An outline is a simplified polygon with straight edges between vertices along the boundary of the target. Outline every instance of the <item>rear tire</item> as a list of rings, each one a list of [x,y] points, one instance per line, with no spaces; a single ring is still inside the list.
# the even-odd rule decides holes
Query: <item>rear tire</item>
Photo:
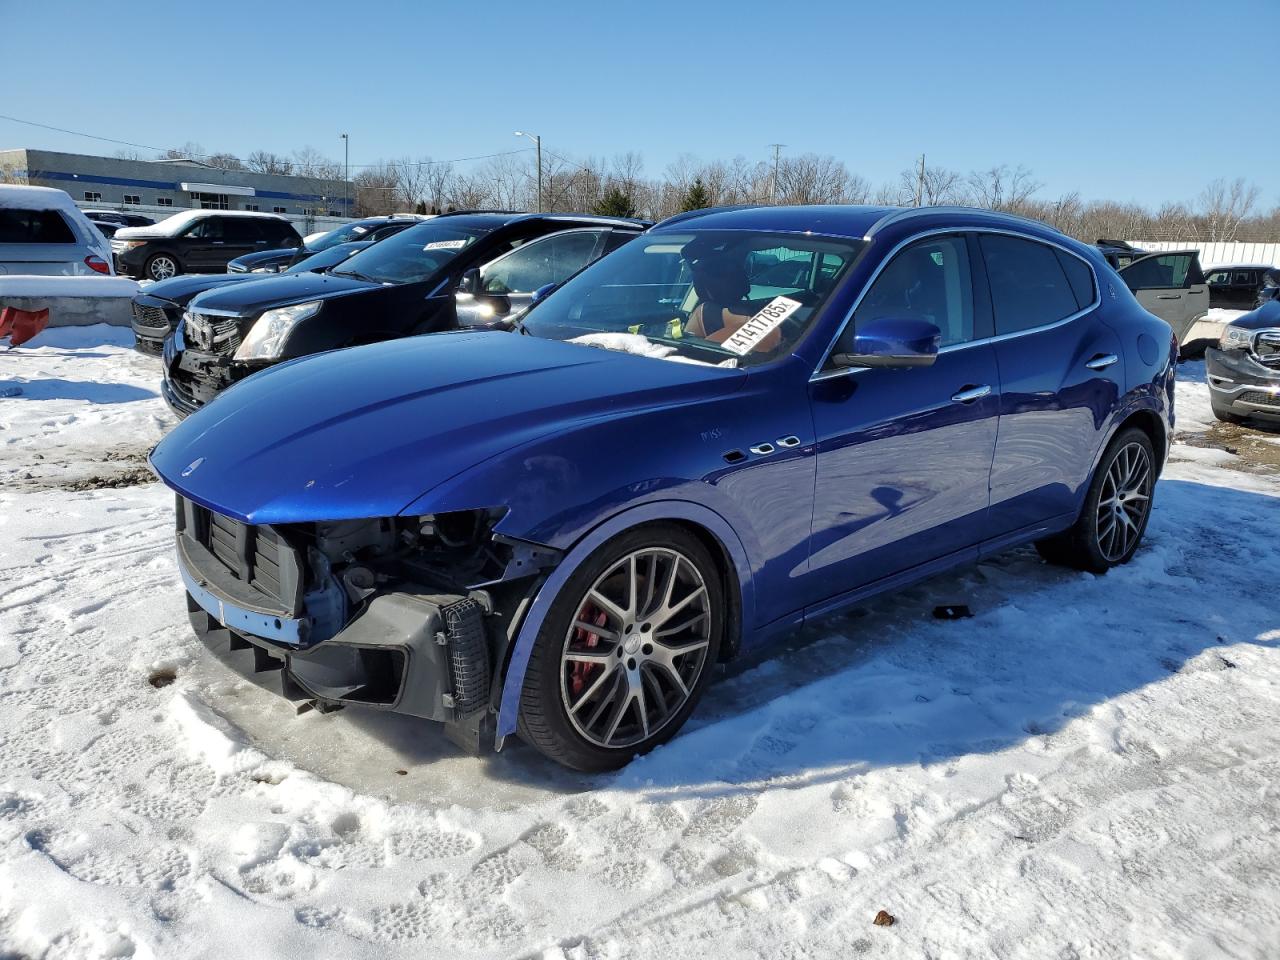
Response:
[[[625,532],[597,549],[574,571],[553,602],[533,648],[520,696],[519,735],[550,759],[578,770],[594,773],[617,769],[672,738],[691,714],[708,683],[719,652],[727,618],[723,586],[711,553],[693,534],[676,524],[656,523]]]
[[[167,253],[159,253],[149,258],[145,264],[144,271],[146,278],[157,281],[165,280],[178,275],[182,272],[181,265],[175,256]]]
[[[1036,543],[1037,551],[1049,562],[1101,574],[1131,559],[1141,542],[1149,519],[1156,473],[1154,451],[1149,437],[1140,429],[1131,427],[1124,430],[1113,439],[1098,465],[1077,521],[1069,530]]]

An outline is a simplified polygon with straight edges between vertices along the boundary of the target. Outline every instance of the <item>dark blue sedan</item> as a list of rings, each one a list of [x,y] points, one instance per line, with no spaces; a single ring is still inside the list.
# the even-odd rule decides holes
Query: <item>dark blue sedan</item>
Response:
[[[1046,559],[1101,573],[1138,550],[1171,434],[1176,344],[1167,325],[1144,311],[1097,251],[1038,223],[974,209],[817,207],[704,210],[666,220],[539,299],[514,332],[448,332],[328,353],[278,366],[241,382],[173,430],[152,453],[153,467],[177,493],[178,556],[194,628],[216,652],[282,693],[324,709],[353,704],[442,721],[452,739],[473,749],[516,732],[552,759],[582,770],[612,769],[672,737],[692,712],[718,661],[808,620],[1012,546],[1034,542]]]

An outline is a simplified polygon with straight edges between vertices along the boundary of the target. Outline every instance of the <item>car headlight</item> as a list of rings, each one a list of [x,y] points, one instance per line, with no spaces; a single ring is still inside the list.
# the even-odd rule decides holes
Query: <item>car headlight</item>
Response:
[[[1253,330],[1246,328],[1229,324],[1221,331],[1219,347],[1224,350],[1239,349],[1249,349],[1252,344]]]
[[[298,322],[315,315],[322,308],[323,301],[311,301],[264,312],[254,324],[234,355],[235,360],[269,360],[279,358],[286,337]]]

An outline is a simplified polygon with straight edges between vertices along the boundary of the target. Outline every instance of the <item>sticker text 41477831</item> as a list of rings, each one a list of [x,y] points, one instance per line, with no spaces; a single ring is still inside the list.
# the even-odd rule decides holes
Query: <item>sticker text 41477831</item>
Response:
[[[726,349],[740,356],[744,356],[757,346],[789,317],[803,305],[799,302],[784,296],[777,296],[747,321],[722,344]]]

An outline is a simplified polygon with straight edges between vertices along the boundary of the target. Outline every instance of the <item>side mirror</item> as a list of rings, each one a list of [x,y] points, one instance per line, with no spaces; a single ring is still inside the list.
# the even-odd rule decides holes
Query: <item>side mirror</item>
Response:
[[[867,323],[855,332],[852,351],[832,354],[831,361],[838,367],[908,368],[930,366],[936,359],[941,339],[941,331],[935,324],[912,318],[881,318]]]
[[[481,291],[481,282],[480,273],[478,268],[470,268],[464,272],[458,284],[457,291],[459,293],[475,295]]]
[[[538,303],[553,291],[559,285],[555,283],[548,283],[540,287],[534,291],[531,298],[530,305]]]

